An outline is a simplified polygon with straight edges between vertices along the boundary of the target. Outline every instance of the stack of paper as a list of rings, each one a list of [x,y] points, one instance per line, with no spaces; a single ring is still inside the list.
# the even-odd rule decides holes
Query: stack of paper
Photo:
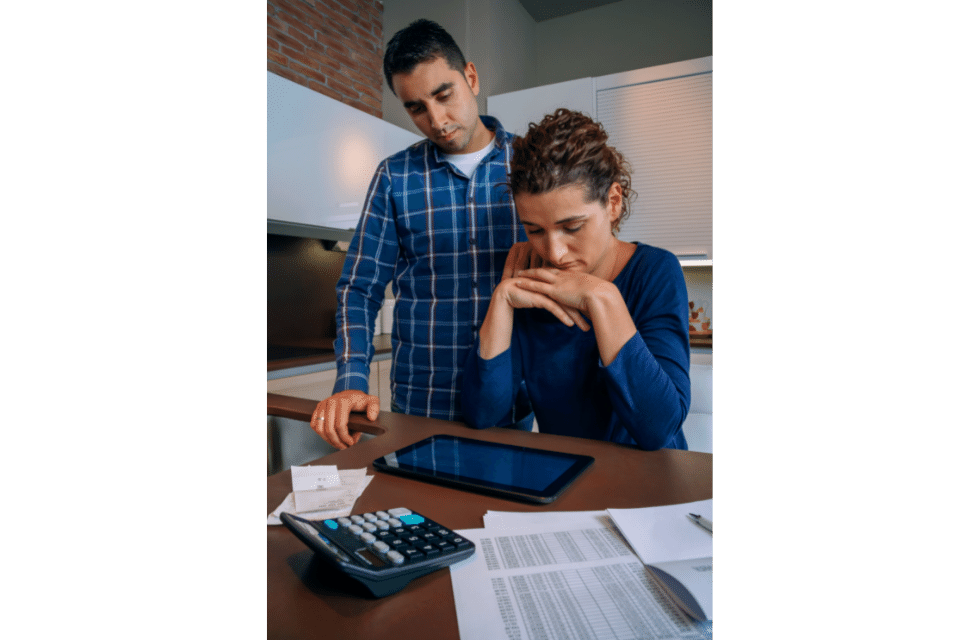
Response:
[[[681,554],[711,561],[711,536],[686,517],[690,511],[711,514],[709,501],[658,509],[682,509],[689,529],[671,531],[675,518],[659,511],[653,520],[649,512],[630,519],[630,512],[647,510],[618,510],[616,515],[626,523],[629,534],[620,531],[608,511],[519,513],[488,512],[484,519],[485,528],[458,531],[477,545],[475,555],[451,567],[453,590],[461,640],[508,638],[563,639],[567,638],[650,639],[673,638],[696,639],[711,638],[711,621],[698,621],[689,616],[629,545],[634,536],[642,540],[692,537],[695,542],[666,541],[653,556],[659,563],[687,560],[676,557],[678,548],[688,549]],[[651,523],[662,532],[645,537]],[[710,589],[705,613],[710,611]],[[632,525],[645,522],[641,529]]]
[[[293,492],[289,494],[281,505],[268,516],[268,524],[281,525],[279,514],[285,512],[299,515],[308,519],[322,519],[342,517],[350,514],[356,501],[374,477],[366,475],[366,468],[351,470],[339,470],[332,465],[291,467]]]

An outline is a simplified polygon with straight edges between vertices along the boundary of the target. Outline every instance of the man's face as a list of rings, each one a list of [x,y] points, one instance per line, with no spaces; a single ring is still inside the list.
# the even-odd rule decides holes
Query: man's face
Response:
[[[476,96],[479,92],[479,82],[473,62],[467,64],[463,73],[450,68],[444,58],[438,57],[431,61],[420,63],[409,72],[394,74],[392,80],[394,91],[421,132],[444,151],[453,154],[473,153],[490,143],[486,135],[475,135],[479,130],[486,131],[480,120]]]

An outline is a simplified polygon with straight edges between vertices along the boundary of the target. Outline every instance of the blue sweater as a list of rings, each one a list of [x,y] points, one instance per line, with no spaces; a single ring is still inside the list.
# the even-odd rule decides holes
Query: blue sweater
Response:
[[[677,257],[664,250],[639,243],[636,252],[613,282],[620,291],[638,330],[608,367],[602,365],[594,332],[564,325],[549,312],[541,309],[515,309],[511,348],[488,361],[479,357],[479,340],[469,352],[465,366],[461,401],[465,422],[474,429],[507,424],[522,379],[526,384],[540,432],[617,442],[651,450],[665,448],[688,449],[681,427],[690,407],[690,397],[687,289]]]

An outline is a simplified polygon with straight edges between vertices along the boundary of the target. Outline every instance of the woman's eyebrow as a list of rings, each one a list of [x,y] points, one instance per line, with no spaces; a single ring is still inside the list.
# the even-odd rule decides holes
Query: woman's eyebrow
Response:
[[[562,224],[581,220],[586,219],[589,215],[580,215],[578,216],[573,216],[561,219],[555,222],[554,224]],[[538,227],[541,226],[529,221],[521,220],[522,224]]]

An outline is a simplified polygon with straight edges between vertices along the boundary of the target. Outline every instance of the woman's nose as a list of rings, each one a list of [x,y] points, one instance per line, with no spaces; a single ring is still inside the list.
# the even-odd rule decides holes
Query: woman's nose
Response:
[[[556,266],[560,264],[564,256],[568,251],[564,243],[556,239],[549,239],[547,250],[547,255],[549,262]]]

